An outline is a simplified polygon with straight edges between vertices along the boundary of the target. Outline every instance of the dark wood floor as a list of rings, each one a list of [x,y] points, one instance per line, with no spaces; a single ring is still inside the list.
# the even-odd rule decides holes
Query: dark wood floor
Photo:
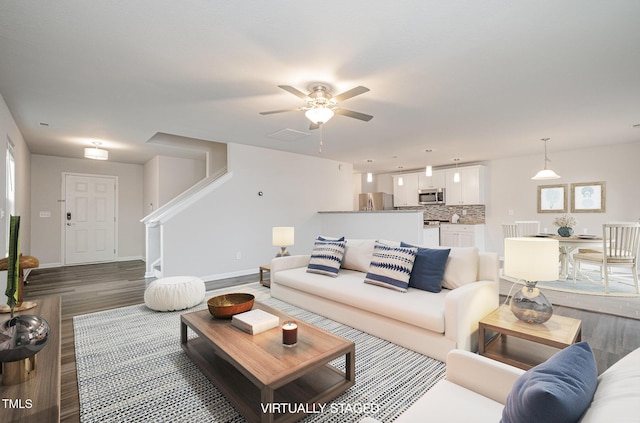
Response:
[[[61,422],[79,422],[79,404],[76,372],[73,321],[73,316],[142,303],[145,287],[152,279],[144,279],[145,266],[142,261],[112,263],[44,269],[35,269],[28,277],[29,282],[25,287],[25,299],[51,295],[60,295],[62,300],[62,319]],[[554,306],[555,314],[581,319],[583,323],[583,332],[582,339],[589,342],[595,353],[599,371],[603,371],[631,351],[640,347],[640,320],[626,318],[585,311],[567,307]],[[259,280],[257,275],[221,281],[207,282],[207,290]]]
[[[42,269],[34,269],[28,276],[28,283],[25,287],[24,294],[26,300],[47,295],[60,295],[62,307],[61,312],[61,422],[76,423],[80,421],[79,412],[79,401],[77,383],[73,321],[74,316],[110,309],[144,303],[144,291],[147,284],[155,279],[144,279],[145,265],[143,261],[129,261],[112,263]],[[225,287],[259,280],[257,274],[244,277],[206,283],[207,290]]]

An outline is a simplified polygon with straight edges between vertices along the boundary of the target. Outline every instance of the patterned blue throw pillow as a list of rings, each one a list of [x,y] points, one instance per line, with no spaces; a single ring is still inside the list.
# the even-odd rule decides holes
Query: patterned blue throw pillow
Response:
[[[345,241],[324,241],[316,240],[314,246],[309,263],[307,268],[307,272],[321,274],[334,277],[337,277],[338,273],[345,251]]]
[[[413,247],[393,247],[380,243],[376,243],[374,248],[373,257],[364,281],[366,283],[372,284],[403,292],[407,291],[411,273],[417,252],[417,248]]]

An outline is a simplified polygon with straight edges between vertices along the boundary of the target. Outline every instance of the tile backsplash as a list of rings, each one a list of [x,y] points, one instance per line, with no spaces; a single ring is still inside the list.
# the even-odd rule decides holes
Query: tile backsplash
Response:
[[[460,216],[459,223],[472,224],[485,223],[485,205],[467,205],[461,206],[439,205],[428,205],[430,206],[407,207],[399,207],[396,209],[409,210],[423,210],[424,216],[424,220],[443,220],[450,221],[452,215],[457,214]],[[464,214],[466,210],[466,215]]]

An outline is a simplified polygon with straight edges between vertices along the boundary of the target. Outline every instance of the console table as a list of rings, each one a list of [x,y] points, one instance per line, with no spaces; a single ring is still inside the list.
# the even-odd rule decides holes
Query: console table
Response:
[[[61,352],[61,300],[59,296],[49,296],[31,300],[37,303],[37,307],[16,314],[29,314],[41,316],[48,322],[50,329],[47,345],[37,354],[36,375],[31,379],[17,385],[0,385],[0,396],[3,400],[0,404],[0,414],[2,422],[19,422],[23,423],[44,422],[60,422]],[[10,318],[10,314],[0,314],[0,321],[4,321]]]

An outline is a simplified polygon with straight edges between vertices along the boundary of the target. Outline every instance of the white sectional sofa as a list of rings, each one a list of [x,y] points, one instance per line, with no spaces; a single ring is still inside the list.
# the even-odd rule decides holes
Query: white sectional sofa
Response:
[[[449,353],[447,360],[446,378],[435,385],[394,421],[396,423],[411,423],[427,421],[433,423],[496,423],[501,421],[503,410],[508,397],[514,385],[525,372],[520,369],[466,351],[454,350]],[[609,368],[598,377],[595,392],[586,410],[579,420],[580,423],[594,423],[609,422],[622,423],[639,422],[638,405],[640,398],[640,349],[636,349]],[[381,423],[372,417],[366,417],[359,423]],[[533,407],[545,407],[547,404],[533,403]],[[567,379],[567,376],[555,379],[559,382]]]
[[[498,257],[492,253],[479,253],[476,248],[452,248],[446,263],[444,278],[453,289],[444,289],[437,293],[411,288],[406,292],[399,292],[379,286],[363,283],[371,256],[366,250],[373,246],[374,240],[347,240],[344,261],[350,268],[340,268],[336,278],[307,272],[310,255],[301,255],[275,258],[271,264],[271,296],[324,316],[439,360],[444,361],[449,351],[456,348],[476,352],[478,342],[477,337],[478,321],[497,307],[499,302]]]

